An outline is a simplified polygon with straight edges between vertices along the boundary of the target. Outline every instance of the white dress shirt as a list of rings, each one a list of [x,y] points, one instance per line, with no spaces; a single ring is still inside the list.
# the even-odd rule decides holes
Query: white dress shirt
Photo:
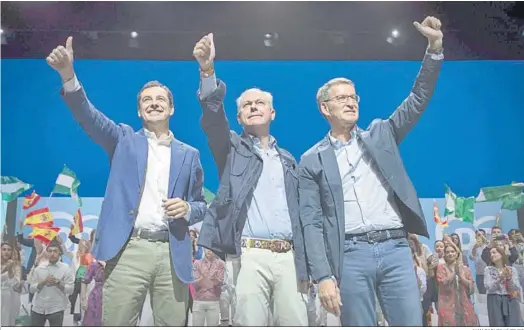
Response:
[[[148,150],[147,169],[145,177],[145,182],[136,220],[134,227],[138,229],[145,229],[153,231],[168,230],[167,219],[163,206],[163,199],[168,199],[168,190],[171,160],[171,143],[174,137],[171,131],[166,135],[158,137],[153,133],[144,128],[144,131],[148,141]],[[63,87],[65,92],[74,92],[81,88],[80,83],[75,75],[74,78],[64,83]],[[190,206],[187,214],[184,218],[188,221],[191,210]]]
[[[375,162],[363,148],[362,143],[357,139],[355,128],[351,133],[351,138],[346,144],[328,135],[334,148],[341,178],[344,198],[345,234],[361,234],[371,231],[400,228],[403,226],[397,207],[393,199],[394,193],[382,176]]]
[[[66,310],[68,305],[68,296],[72,294],[74,286],[74,277],[71,268],[65,263],[59,261],[55,264],[49,263],[45,265],[40,265],[33,271],[30,280],[29,278],[30,288],[30,292],[35,294],[32,301],[32,310],[37,313],[47,315]],[[39,283],[49,276],[53,276],[59,280],[64,286],[64,291],[60,290],[56,285],[44,285],[40,291],[37,287]]]

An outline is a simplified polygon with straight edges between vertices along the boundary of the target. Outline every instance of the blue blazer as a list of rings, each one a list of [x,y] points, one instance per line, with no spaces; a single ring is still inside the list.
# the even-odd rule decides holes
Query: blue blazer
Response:
[[[306,252],[312,279],[316,281],[334,275],[339,283],[342,279],[345,233],[344,202],[343,187],[334,150],[327,136],[302,155],[299,167],[299,189],[300,217],[304,232]],[[407,232],[429,237],[424,215],[416,192],[403,164],[398,146],[415,125],[426,108],[435,89],[442,62],[443,55],[426,54],[414,85],[409,95],[387,120],[375,119],[365,131],[358,128],[356,138],[362,141],[363,145],[377,165],[382,175],[393,190],[402,221]]]
[[[111,168],[99,219],[92,253],[97,260],[106,261],[116,257],[125,245],[133,230],[144,185],[148,153],[148,142],[143,129],[136,132],[129,126],[124,124],[116,124],[93,106],[88,99],[82,87],[79,91],[65,93],[61,91],[62,97],[76,119],[93,141],[102,146],[111,159]],[[172,263],[176,274],[183,283],[193,282],[192,267],[192,248],[188,226],[202,220],[207,208],[203,194],[203,173],[198,150],[173,138],[171,145],[171,159],[168,192],[169,198],[180,198],[189,202],[191,209],[189,223],[184,219],[170,219],[169,224],[169,237]]]

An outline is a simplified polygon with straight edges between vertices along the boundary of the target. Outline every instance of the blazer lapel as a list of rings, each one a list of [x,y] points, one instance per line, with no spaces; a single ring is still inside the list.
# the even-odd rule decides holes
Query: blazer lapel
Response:
[[[143,129],[138,131],[135,139],[136,151],[137,173],[140,186],[142,189],[145,179],[145,174],[147,169],[148,149],[148,142]]]
[[[171,151],[170,172],[169,177],[168,196],[169,199],[172,196],[176,183],[181,171],[182,166],[184,162],[186,155],[186,148],[177,140],[173,138],[171,145]]]

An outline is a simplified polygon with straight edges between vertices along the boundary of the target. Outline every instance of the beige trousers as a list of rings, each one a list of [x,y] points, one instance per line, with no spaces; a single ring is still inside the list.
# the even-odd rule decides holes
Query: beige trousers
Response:
[[[192,326],[211,326],[215,327],[220,325],[220,310],[219,301],[193,301],[192,318]]]
[[[253,248],[242,248],[240,270],[238,276],[236,290],[236,310],[234,320],[234,326],[308,326],[307,305],[307,285],[300,289],[296,274],[294,258],[292,250],[285,253],[275,253],[268,250]]]
[[[148,291],[149,289],[151,306],[155,326],[184,326],[189,295],[188,285],[181,282],[176,275],[171,264],[170,247],[168,242],[151,242],[145,239],[131,238],[127,244],[116,257],[106,263],[105,272],[105,281],[103,289],[103,305],[102,326],[136,326]]]

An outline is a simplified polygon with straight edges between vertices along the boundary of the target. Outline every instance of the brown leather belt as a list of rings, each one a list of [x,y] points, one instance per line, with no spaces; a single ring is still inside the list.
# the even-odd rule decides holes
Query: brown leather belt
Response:
[[[254,239],[250,239],[242,238],[241,247],[246,248],[257,248],[262,249],[269,250],[276,253],[284,253],[290,251],[292,248],[292,242],[285,240],[274,240]]]

